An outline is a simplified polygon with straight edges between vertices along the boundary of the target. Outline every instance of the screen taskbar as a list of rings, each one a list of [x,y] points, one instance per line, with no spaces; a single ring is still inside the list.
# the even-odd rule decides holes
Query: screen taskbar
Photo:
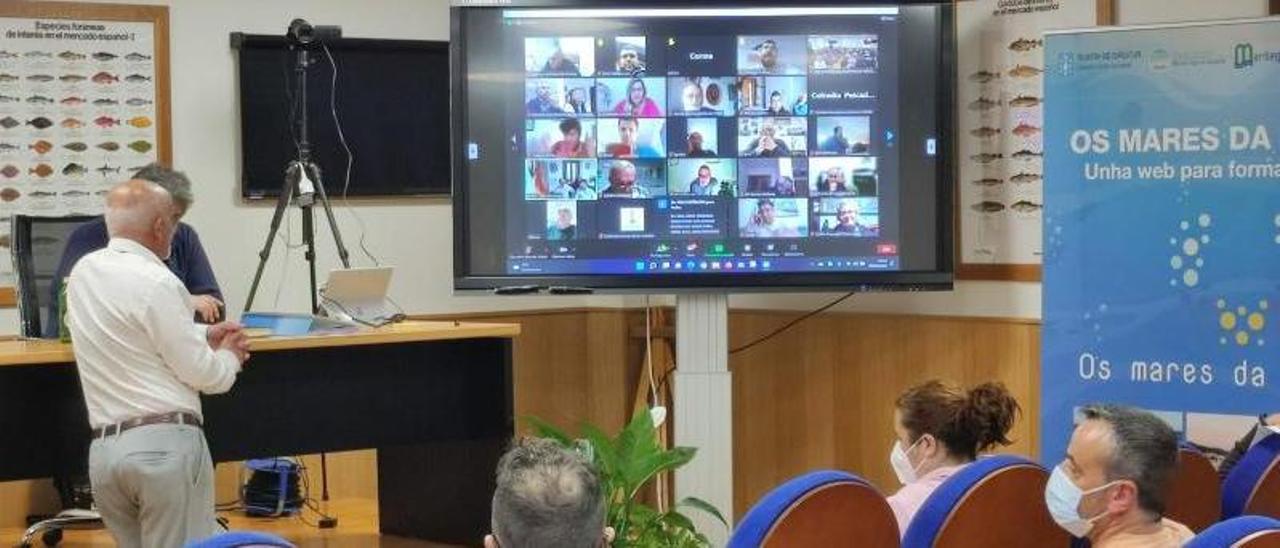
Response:
[[[573,274],[584,272],[595,274],[608,274],[712,272],[735,273],[803,272],[882,271],[899,269],[899,258],[895,256],[844,257],[725,257],[622,259],[554,259],[514,258],[508,259],[508,272],[518,275]]]

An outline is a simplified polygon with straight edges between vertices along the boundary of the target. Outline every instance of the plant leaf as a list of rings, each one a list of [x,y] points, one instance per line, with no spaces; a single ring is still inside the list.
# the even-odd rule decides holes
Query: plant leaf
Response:
[[[634,496],[637,491],[655,475],[663,471],[673,470],[688,463],[695,456],[696,450],[692,448],[678,447],[669,451],[665,451],[649,455],[637,461],[629,464],[624,472],[628,475],[626,483],[631,488],[625,495],[629,498]]]
[[[576,447],[576,443],[573,438],[562,430],[539,418],[534,416],[526,416],[522,418],[532,427],[534,432],[538,437],[550,439],[567,448],[572,449]]]
[[[617,451],[620,463],[623,467],[619,470],[627,483],[627,492],[633,491],[638,485],[633,483],[639,479],[632,465],[648,457],[661,451],[656,441],[655,433],[650,416],[646,413],[637,413],[619,435],[617,442]]]
[[[611,479],[616,478],[619,467],[619,455],[615,443],[603,432],[594,426],[587,424],[582,427],[583,436],[590,441],[594,449],[597,463],[600,468],[599,472],[604,476]]]
[[[664,524],[676,529],[683,529],[689,531],[695,531],[696,527],[690,518],[674,510],[669,511],[662,515],[662,520]]]
[[[675,507],[688,507],[700,510],[713,516],[727,528],[728,525],[726,520],[718,509],[713,505],[701,499],[694,497],[686,497],[677,503]]]

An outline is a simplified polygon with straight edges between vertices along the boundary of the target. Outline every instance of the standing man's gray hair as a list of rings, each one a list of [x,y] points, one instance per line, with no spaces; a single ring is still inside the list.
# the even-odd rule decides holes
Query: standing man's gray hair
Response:
[[[583,457],[548,440],[533,438],[520,441],[500,459],[497,471],[497,484],[492,503],[492,530],[498,546],[505,548],[595,548],[601,546],[605,537],[605,503],[599,478],[593,466]]]
[[[1083,419],[1101,421],[1109,425],[1113,445],[1107,471],[1107,481],[1131,480],[1138,486],[1138,503],[1142,509],[1158,516],[1164,514],[1167,492],[1177,465],[1178,453],[1178,443],[1176,434],[1170,426],[1150,412],[1133,407],[1118,405],[1093,405],[1082,408]]]
[[[194,200],[191,182],[185,173],[171,169],[158,163],[151,163],[137,171],[132,178],[148,181],[156,184],[167,190],[182,213],[188,211]]]

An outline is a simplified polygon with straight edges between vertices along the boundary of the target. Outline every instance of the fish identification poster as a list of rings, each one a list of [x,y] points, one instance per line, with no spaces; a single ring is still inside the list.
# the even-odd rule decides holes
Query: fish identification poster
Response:
[[[1274,19],[1050,34],[1046,36],[1045,189],[1041,459],[1053,463],[1062,456],[1078,406],[1093,402],[1121,402],[1154,410],[1214,459],[1256,423],[1258,414],[1280,412],[1280,156],[1280,22]]]
[[[1043,142],[1042,128],[1044,51],[1043,34],[1044,30],[1094,26],[1097,19],[1096,3],[1088,0],[975,0],[957,3],[957,161],[959,177],[957,192],[959,229],[958,276],[964,278],[987,278],[966,266],[1002,264],[1039,265],[1041,261],[1041,225],[1043,202]]]
[[[148,22],[12,17],[0,17],[0,234],[8,234],[11,215],[67,216],[101,214],[106,190],[157,158],[157,93],[154,25]],[[11,274],[7,252],[0,259],[0,274]]]

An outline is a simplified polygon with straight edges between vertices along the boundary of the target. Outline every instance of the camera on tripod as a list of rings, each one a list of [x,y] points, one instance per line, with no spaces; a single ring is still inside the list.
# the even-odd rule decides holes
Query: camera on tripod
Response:
[[[309,47],[318,42],[321,43],[342,38],[342,31],[340,26],[332,25],[312,25],[304,19],[296,18],[290,24],[286,33],[286,40],[292,47]]]

